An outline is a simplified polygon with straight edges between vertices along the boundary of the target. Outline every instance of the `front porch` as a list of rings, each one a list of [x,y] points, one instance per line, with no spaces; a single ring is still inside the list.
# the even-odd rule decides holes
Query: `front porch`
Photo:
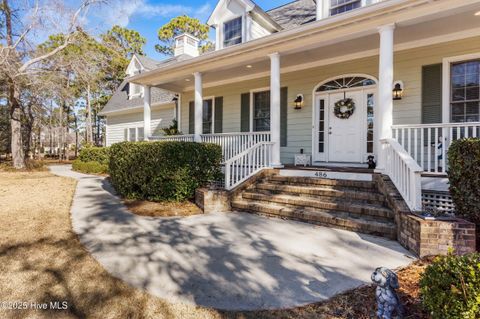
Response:
[[[368,156],[374,156],[377,163],[377,169],[391,178],[412,210],[421,210],[421,173],[446,174],[445,160],[449,145],[455,139],[470,136],[479,136],[479,95],[478,62],[480,58],[480,39],[478,35],[478,18],[474,14],[478,4],[456,3],[458,10],[437,14],[448,7],[442,1],[420,5],[407,16],[396,13],[372,20],[351,16],[348,24],[339,23],[349,15],[304,27],[305,34],[290,37],[288,42],[266,43],[275,40],[275,36],[206,54],[191,61],[180,62],[175,69],[167,67],[138,76],[132,80],[145,86],[145,123],[149,120],[149,87],[154,86],[178,92],[179,96],[175,113],[182,136],[152,136],[145,125],[145,135],[150,139],[177,140],[218,143],[222,146],[225,164],[226,188],[230,190],[263,168],[294,164],[295,154],[303,153],[311,156],[313,164],[322,165],[330,163],[353,163],[366,166]],[[356,107],[347,119],[335,113],[336,103],[345,98],[353,100]],[[460,85],[457,73],[450,74],[452,65],[472,63],[469,71],[464,71],[464,83]],[[401,99],[393,99],[394,82],[401,84]],[[465,83],[473,75],[478,75],[474,82]],[[458,89],[464,89],[463,99],[457,94]],[[472,88],[477,90],[476,96],[472,96]]]

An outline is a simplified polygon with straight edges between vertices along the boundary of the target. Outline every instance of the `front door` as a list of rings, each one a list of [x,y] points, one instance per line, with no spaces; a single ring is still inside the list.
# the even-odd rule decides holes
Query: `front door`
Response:
[[[364,105],[363,90],[353,91],[330,93],[329,99],[328,142],[328,159],[332,162],[363,162],[364,145],[362,133],[364,133],[363,126],[364,113],[365,109]],[[351,98],[355,104],[355,109],[352,115],[348,118],[339,118],[334,113],[335,103],[345,98]]]

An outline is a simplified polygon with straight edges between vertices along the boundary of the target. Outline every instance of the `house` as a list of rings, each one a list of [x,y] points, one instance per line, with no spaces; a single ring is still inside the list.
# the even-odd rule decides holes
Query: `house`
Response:
[[[266,12],[251,0],[219,0],[207,23],[216,30],[215,51],[198,55],[198,40],[188,35],[176,38],[176,61],[163,63],[127,78],[130,85],[143,87],[143,123],[139,106],[137,124],[147,123],[144,133],[146,139],[172,139],[219,143],[224,151],[226,188],[232,189],[264,168],[283,167],[300,162],[310,162],[315,166],[367,167],[369,156],[375,156],[377,172],[389,177],[411,211],[422,209],[422,184],[426,184],[425,175],[444,177],[447,168],[446,153],[452,140],[469,136],[480,136],[480,0],[297,0]],[[152,128],[154,104],[153,92],[160,88],[178,94],[176,117],[183,135],[176,137],[159,137]],[[296,176],[309,177],[334,174],[320,169],[304,171]],[[107,113],[107,140],[112,144],[116,129]]]

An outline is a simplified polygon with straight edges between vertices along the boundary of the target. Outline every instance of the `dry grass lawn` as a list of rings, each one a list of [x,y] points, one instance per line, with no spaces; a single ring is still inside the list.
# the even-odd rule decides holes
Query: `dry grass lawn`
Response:
[[[71,229],[69,210],[75,186],[75,180],[54,176],[47,172],[16,173],[0,172],[0,284],[0,302],[33,302],[37,304],[54,301],[68,301],[68,310],[8,310],[0,303],[0,318],[187,318],[203,319],[232,318],[238,319],[249,318],[353,318],[357,319],[368,318],[373,313],[374,299],[373,287],[365,287],[336,297],[328,302],[287,310],[252,312],[221,312],[211,309],[179,304],[172,304],[131,287],[111,276],[86,252]],[[409,318],[424,318],[418,309],[418,275],[424,270],[425,264],[421,262],[399,273],[401,284],[406,284],[401,297],[408,304]]]

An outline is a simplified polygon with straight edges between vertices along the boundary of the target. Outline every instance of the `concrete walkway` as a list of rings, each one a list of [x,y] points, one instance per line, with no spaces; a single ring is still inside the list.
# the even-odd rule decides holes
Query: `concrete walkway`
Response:
[[[79,235],[81,241],[97,260],[112,274],[133,286],[144,289],[152,294],[170,301],[188,303],[230,310],[249,310],[293,307],[323,300],[348,289],[370,282],[370,274],[378,265],[393,268],[406,265],[412,261],[411,255],[396,242],[357,233],[300,223],[266,218],[244,213],[219,213],[181,218],[152,218],[136,216],[127,211],[104,178],[91,176],[72,172],[69,166],[51,166],[52,173],[79,179],[71,211],[73,228]]]

